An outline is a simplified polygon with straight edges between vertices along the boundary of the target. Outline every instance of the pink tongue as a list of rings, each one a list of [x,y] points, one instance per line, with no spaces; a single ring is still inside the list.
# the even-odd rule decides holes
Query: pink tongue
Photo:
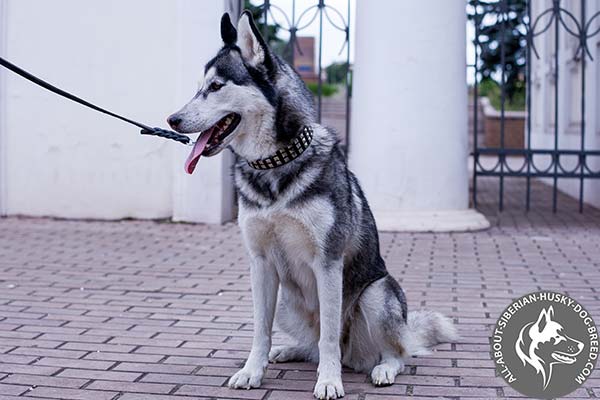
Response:
[[[212,134],[212,129],[210,129],[201,133],[194,146],[185,163],[185,170],[188,174],[192,174]]]

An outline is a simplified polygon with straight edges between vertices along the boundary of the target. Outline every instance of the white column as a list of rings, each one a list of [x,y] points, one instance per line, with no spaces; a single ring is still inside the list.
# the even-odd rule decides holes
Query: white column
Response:
[[[489,224],[482,215],[468,208],[467,125],[466,42],[466,16],[464,2],[443,0],[409,1],[386,0],[374,7],[367,2],[357,1],[355,57],[353,84],[350,165],[362,184],[380,230],[436,231],[466,230],[487,228]]]
[[[234,196],[231,175],[232,156],[227,149],[218,156],[201,159],[193,175],[189,175],[184,172],[184,162],[191,149],[190,147],[177,146],[174,151],[173,220],[178,221],[214,223],[222,223],[233,219]],[[231,0],[225,0],[210,6],[195,0],[181,0],[178,4],[178,17],[180,21],[177,36],[177,63],[181,68],[175,106],[171,111],[175,112],[192,98],[202,80],[205,65],[217,52],[222,44],[220,33],[220,18],[225,10],[231,11]]]

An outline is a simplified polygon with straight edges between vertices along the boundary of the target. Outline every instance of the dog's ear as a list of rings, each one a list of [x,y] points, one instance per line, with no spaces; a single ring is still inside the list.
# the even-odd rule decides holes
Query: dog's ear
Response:
[[[547,323],[551,321],[551,316],[552,316],[554,312],[552,306],[551,306],[547,309],[549,310],[543,309],[541,311],[537,321],[536,320],[536,325],[539,332],[543,332],[544,328],[546,327]]]
[[[237,28],[238,34],[238,40],[237,44],[241,51],[243,59],[250,65],[254,67],[264,63],[268,63],[270,55],[268,47],[265,41],[261,35],[254,21],[251,13],[247,10],[245,10],[240,17]]]
[[[230,17],[228,13],[224,13],[221,19],[221,36],[223,41],[225,45],[234,45],[237,40],[237,32],[235,28],[231,22]]]

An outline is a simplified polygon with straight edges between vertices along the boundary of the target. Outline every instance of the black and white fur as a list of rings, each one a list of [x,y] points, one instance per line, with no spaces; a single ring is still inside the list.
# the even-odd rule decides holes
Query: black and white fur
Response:
[[[355,176],[348,169],[344,155],[333,132],[317,124],[312,96],[293,69],[270,51],[255,25],[248,11],[241,16],[236,31],[226,13],[220,22],[224,46],[206,66],[204,84],[193,100],[170,118],[177,120],[177,131],[187,133],[203,131],[231,112],[241,115],[241,122],[220,147],[219,151],[228,146],[237,156],[234,175],[239,201],[239,223],[251,262],[251,279],[254,308],[254,337],[251,351],[245,366],[230,379],[229,386],[233,388],[259,387],[269,362],[308,361],[318,363],[318,376],[313,395],[320,399],[334,399],[344,396],[341,374],[342,365],[369,373],[374,385],[392,385],[397,374],[403,370],[405,358],[418,353],[435,344],[456,339],[455,326],[439,313],[427,311],[408,312],[405,296],[399,284],[387,271],[379,250],[378,232],[368,204]],[[289,142],[306,124],[314,129],[314,138],[309,148],[292,163],[270,170],[254,170],[246,162],[269,156]],[[271,348],[271,336],[274,317],[280,328],[296,340],[294,345]]]

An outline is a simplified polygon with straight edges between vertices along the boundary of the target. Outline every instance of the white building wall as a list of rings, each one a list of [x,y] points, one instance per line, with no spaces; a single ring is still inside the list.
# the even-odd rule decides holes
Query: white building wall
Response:
[[[0,110],[0,199],[3,213],[76,218],[151,218],[174,217],[179,220],[221,222],[231,217],[232,194],[228,182],[228,160],[222,157],[203,162],[194,176],[185,176],[183,164],[189,148],[165,139],[140,136],[138,129],[80,106],[46,91],[9,72],[1,71]],[[214,55],[220,44],[219,20],[224,8],[224,1],[202,0],[98,0],[90,1],[66,0],[0,0],[0,54],[16,64],[63,88],[102,106],[153,126],[165,126],[165,118],[192,97],[202,76],[204,63]]]
[[[6,87],[4,71],[0,71],[0,216],[6,215],[6,200],[7,196],[6,189],[6,135],[2,133],[6,132],[6,99],[5,97],[6,93],[4,89]],[[6,0],[0,0],[0,54],[5,54],[6,27],[7,25]]]
[[[558,129],[558,148],[579,150],[581,146],[581,69],[582,61],[573,57],[578,46],[577,39],[566,32],[562,25],[559,30]],[[531,147],[535,149],[554,149],[555,117],[554,112],[555,86],[554,67],[555,42],[553,25],[548,31],[535,39],[535,44],[540,54],[540,59],[532,58],[532,126]],[[600,150],[600,61],[600,34],[588,40],[588,45],[594,61],[586,59],[586,81],[585,90],[586,114],[585,123],[586,127],[585,146],[586,150]],[[586,179],[584,186],[584,202],[600,208],[600,180]],[[579,199],[580,179],[567,178],[558,180],[558,188],[574,197]],[[581,16],[581,0],[562,0],[561,5],[580,20]],[[534,18],[545,10],[552,7],[552,0],[541,0],[532,3],[532,14]],[[600,2],[593,0],[586,0],[586,21],[600,10]],[[573,169],[576,165],[576,158],[561,157],[561,162],[566,169]],[[588,165],[595,171],[600,171],[600,157],[588,159]],[[533,160],[541,167],[548,165],[547,157],[538,157]],[[589,31],[589,34],[600,27],[600,17],[596,19]],[[544,179],[545,184],[553,184],[552,179]],[[574,30],[574,26],[566,16],[570,28]]]
[[[486,219],[468,207],[467,145],[467,89],[465,79],[465,4],[441,0],[430,0],[429,12],[424,14],[420,2],[388,1],[383,9],[358,1],[355,21],[357,29],[350,161],[365,189],[381,229],[430,230],[478,229],[488,226]],[[137,129],[59,98],[11,74],[1,71],[0,114],[0,205],[7,214],[42,215],[83,218],[170,218],[187,221],[220,222],[231,218],[233,203],[227,156],[204,160],[192,177],[183,174],[183,163],[188,149],[174,142],[138,135]],[[195,93],[204,65],[220,46],[218,23],[224,7],[223,0],[52,0],[0,0],[5,21],[0,28],[0,52],[7,58],[46,79],[110,109],[152,125],[164,126],[165,117],[183,104]]]

